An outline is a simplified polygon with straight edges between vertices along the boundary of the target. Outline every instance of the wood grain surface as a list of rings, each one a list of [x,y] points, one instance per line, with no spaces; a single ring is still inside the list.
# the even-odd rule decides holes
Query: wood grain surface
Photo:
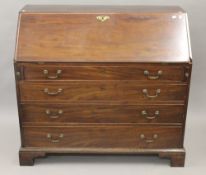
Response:
[[[24,75],[24,80],[83,80],[134,80],[145,81],[149,80],[153,82],[159,82],[163,81],[174,82],[182,82],[186,80],[185,75],[186,69],[184,64],[153,64],[149,63],[145,64],[139,64],[135,63],[129,64],[124,63],[120,64],[104,64],[106,65],[100,63],[84,65],[78,63],[71,65],[67,63],[61,64],[32,64],[26,63],[28,64],[22,64]],[[57,75],[57,70],[61,70],[61,74]],[[44,75],[44,70],[48,71],[48,74]],[[49,78],[53,76],[58,76],[54,79]],[[146,71],[148,71],[148,75],[143,74]],[[159,71],[161,71],[161,75],[157,75]],[[156,77],[153,81],[152,77]]]
[[[23,112],[22,119],[22,123],[43,123],[46,125],[58,125],[59,123],[63,124],[70,123],[134,123],[155,124],[159,123],[160,124],[182,124],[184,117],[184,105],[124,105],[88,104],[39,104],[32,103],[28,104],[22,104],[21,107]],[[143,111],[147,112],[145,115]]]
[[[182,137],[181,139],[182,128],[172,126],[167,127],[133,126],[110,126],[80,126],[76,126],[66,127],[23,127],[24,146],[29,147],[57,147],[59,148],[64,147],[71,148],[69,147],[80,148],[89,148],[87,147],[96,148],[94,147],[101,148],[182,148]],[[140,135],[144,134],[145,138],[141,140]],[[51,134],[52,138],[46,138],[48,134]],[[158,138],[154,139],[153,136],[158,134]],[[59,138],[59,134],[63,134],[63,138]],[[52,140],[60,140],[57,142],[52,142]],[[151,139],[151,144],[150,142],[146,142]]]
[[[33,62],[37,61],[50,62],[189,62],[191,57],[190,52],[187,27],[186,13],[178,11],[165,13],[161,13],[161,7],[160,9],[160,13],[146,12],[143,13],[138,11],[130,13],[114,13],[111,9],[111,12],[99,13],[71,13],[68,10],[68,13],[33,13],[23,12],[20,14],[20,18],[17,48],[15,58],[17,61],[26,62]],[[109,19],[103,22],[96,20],[99,15],[109,16]]]
[[[139,84],[134,81],[71,81],[63,83],[59,81],[58,85],[56,82],[47,82],[43,83],[31,82],[19,82],[20,92],[20,97],[22,102],[29,101],[43,101],[47,102],[51,101],[56,102],[60,102],[64,101],[71,102],[113,102],[126,102],[124,103],[141,101],[144,102],[159,102],[157,101],[183,102],[186,98],[186,93],[187,85],[183,84]],[[143,89],[147,89],[148,92],[145,94],[143,93]],[[50,95],[47,93],[54,93],[57,95]],[[150,96],[157,96],[151,99]],[[49,92],[44,92],[46,88]],[[160,89],[160,93],[157,93],[158,89]],[[57,91],[61,89],[61,93]]]
[[[185,152],[183,147],[185,127],[192,63],[188,25],[186,12],[179,7],[129,6],[78,6],[28,5],[20,11],[18,24],[16,48],[14,61],[18,107],[21,136],[21,148],[19,153],[20,165],[33,165],[35,158],[48,156],[46,154],[87,153],[104,154],[108,153],[121,154],[156,154],[163,158],[169,158],[172,166],[184,166]]]

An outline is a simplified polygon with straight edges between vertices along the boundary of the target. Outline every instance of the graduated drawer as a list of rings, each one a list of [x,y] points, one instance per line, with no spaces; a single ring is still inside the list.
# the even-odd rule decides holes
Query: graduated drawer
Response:
[[[71,81],[67,82],[46,82],[42,83],[38,82],[19,82],[20,93],[20,97],[21,101],[36,101],[55,102],[59,101],[70,102],[86,102],[84,101],[96,102],[111,101],[132,102],[143,101],[141,102],[168,101],[183,101],[186,99],[187,85],[183,84],[145,84],[139,83],[135,81]]]
[[[173,64],[134,64],[136,63],[130,64],[96,64],[90,65],[78,64],[74,65],[60,64],[45,64],[41,65],[35,64],[23,64],[24,78],[26,80],[135,80],[166,81],[175,81],[179,82],[188,80],[185,76],[185,68],[183,65]]]
[[[22,104],[21,107],[22,111],[21,120],[22,122],[37,123],[46,123],[51,124],[60,123],[64,124],[65,123],[182,123],[184,118],[184,105],[115,105],[93,104]]]
[[[23,146],[28,147],[48,147],[81,148],[168,148],[178,148],[182,147],[182,128],[177,126],[157,126],[159,127],[145,126],[147,125],[141,126],[117,125],[109,126],[101,125],[97,126],[87,125],[73,125],[75,126],[61,127],[23,127],[22,130],[23,142]]]

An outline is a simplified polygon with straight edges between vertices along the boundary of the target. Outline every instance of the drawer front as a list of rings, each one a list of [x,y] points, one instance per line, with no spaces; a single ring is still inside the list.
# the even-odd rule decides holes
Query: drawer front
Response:
[[[161,126],[157,127],[145,126],[99,126],[80,126],[76,126],[64,127],[23,127],[23,145],[27,147],[55,147],[78,148],[178,148],[182,147],[182,127],[172,127],[171,126],[165,127]]]
[[[79,104],[23,104],[21,108],[23,112],[22,117],[22,122],[39,123],[46,123],[50,124],[61,123],[182,123],[184,118],[184,105],[117,105]]]
[[[43,101],[54,102],[58,101],[77,102],[83,102],[87,101],[100,102],[106,101],[135,102],[140,101],[144,102],[165,101],[184,101],[186,98],[186,93],[187,85],[172,84],[168,85],[161,84],[151,85],[147,84],[141,85],[134,81],[70,81],[66,83],[58,83],[54,82],[46,83],[22,82],[19,83],[20,87],[20,97],[22,101]]]
[[[27,80],[140,80],[145,81],[143,80],[158,81],[184,81],[185,77],[184,73],[185,71],[183,66],[177,65],[163,65],[155,64],[151,65],[149,64],[142,64],[134,65],[136,64],[126,65],[99,65],[87,66],[83,65],[77,66],[79,65],[73,66],[66,66],[62,64],[56,65],[47,65],[25,64],[24,67],[24,78]]]

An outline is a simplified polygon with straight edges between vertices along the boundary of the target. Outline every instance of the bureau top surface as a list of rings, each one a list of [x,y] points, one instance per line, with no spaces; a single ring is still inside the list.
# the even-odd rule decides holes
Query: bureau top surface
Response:
[[[45,13],[95,13],[106,12],[117,13],[130,12],[128,13],[135,12],[150,12],[148,13],[154,12],[161,13],[179,12],[183,12],[185,11],[181,8],[177,6],[134,6],[136,5],[130,6],[120,6],[94,5],[27,5],[20,11],[24,12],[33,13],[40,13],[38,12]]]
[[[52,5],[48,6],[44,5],[30,5],[24,7],[20,12],[18,25],[16,49],[15,56],[15,60],[21,62],[110,62],[189,62],[191,58],[187,17],[186,13],[180,7],[170,6],[82,6],[78,6]]]

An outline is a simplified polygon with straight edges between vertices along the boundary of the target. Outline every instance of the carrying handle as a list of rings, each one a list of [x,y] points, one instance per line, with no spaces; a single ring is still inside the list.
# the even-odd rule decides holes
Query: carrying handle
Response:
[[[157,109],[157,111],[155,111],[154,115],[150,116],[148,114],[146,110],[142,110],[144,111],[141,111],[142,116],[143,116],[147,119],[151,120],[157,118],[155,117],[159,116],[159,112],[160,113]]]
[[[62,138],[64,137],[64,134],[60,133],[62,134],[59,134],[58,138],[60,139],[54,139],[51,133],[49,133],[48,132],[47,137],[52,143],[59,143]]]
[[[49,71],[46,69],[44,70],[43,71],[44,76],[45,75],[47,79],[58,79],[62,72],[63,71],[59,69],[56,71],[56,75],[51,76],[53,75],[49,75]]]
[[[157,138],[158,140],[158,134],[153,134],[152,138],[151,139],[149,138],[145,138],[147,137],[143,134],[140,134],[140,139],[143,140],[145,141],[143,142],[149,143],[153,143]]]
[[[157,89],[155,95],[149,95],[148,90],[147,89],[143,89],[142,91],[144,95],[145,94],[146,97],[150,98],[154,98],[158,97],[161,91],[160,89]]]
[[[47,89],[46,87],[44,90],[44,93],[48,95],[53,96],[60,94],[63,90],[62,88],[58,88],[57,91],[49,91],[48,87]]]
[[[157,72],[157,75],[150,75],[149,71],[148,70],[144,70],[144,75],[147,76],[148,79],[153,80],[159,79],[163,72],[164,71],[160,70]]]
[[[45,112],[49,117],[50,118],[54,119],[59,118],[62,113],[63,115],[63,110],[59,109],[61,110],[59,110],[55,113],[56,112],[51,112],[51,110],[47,109],[46,108]]]

